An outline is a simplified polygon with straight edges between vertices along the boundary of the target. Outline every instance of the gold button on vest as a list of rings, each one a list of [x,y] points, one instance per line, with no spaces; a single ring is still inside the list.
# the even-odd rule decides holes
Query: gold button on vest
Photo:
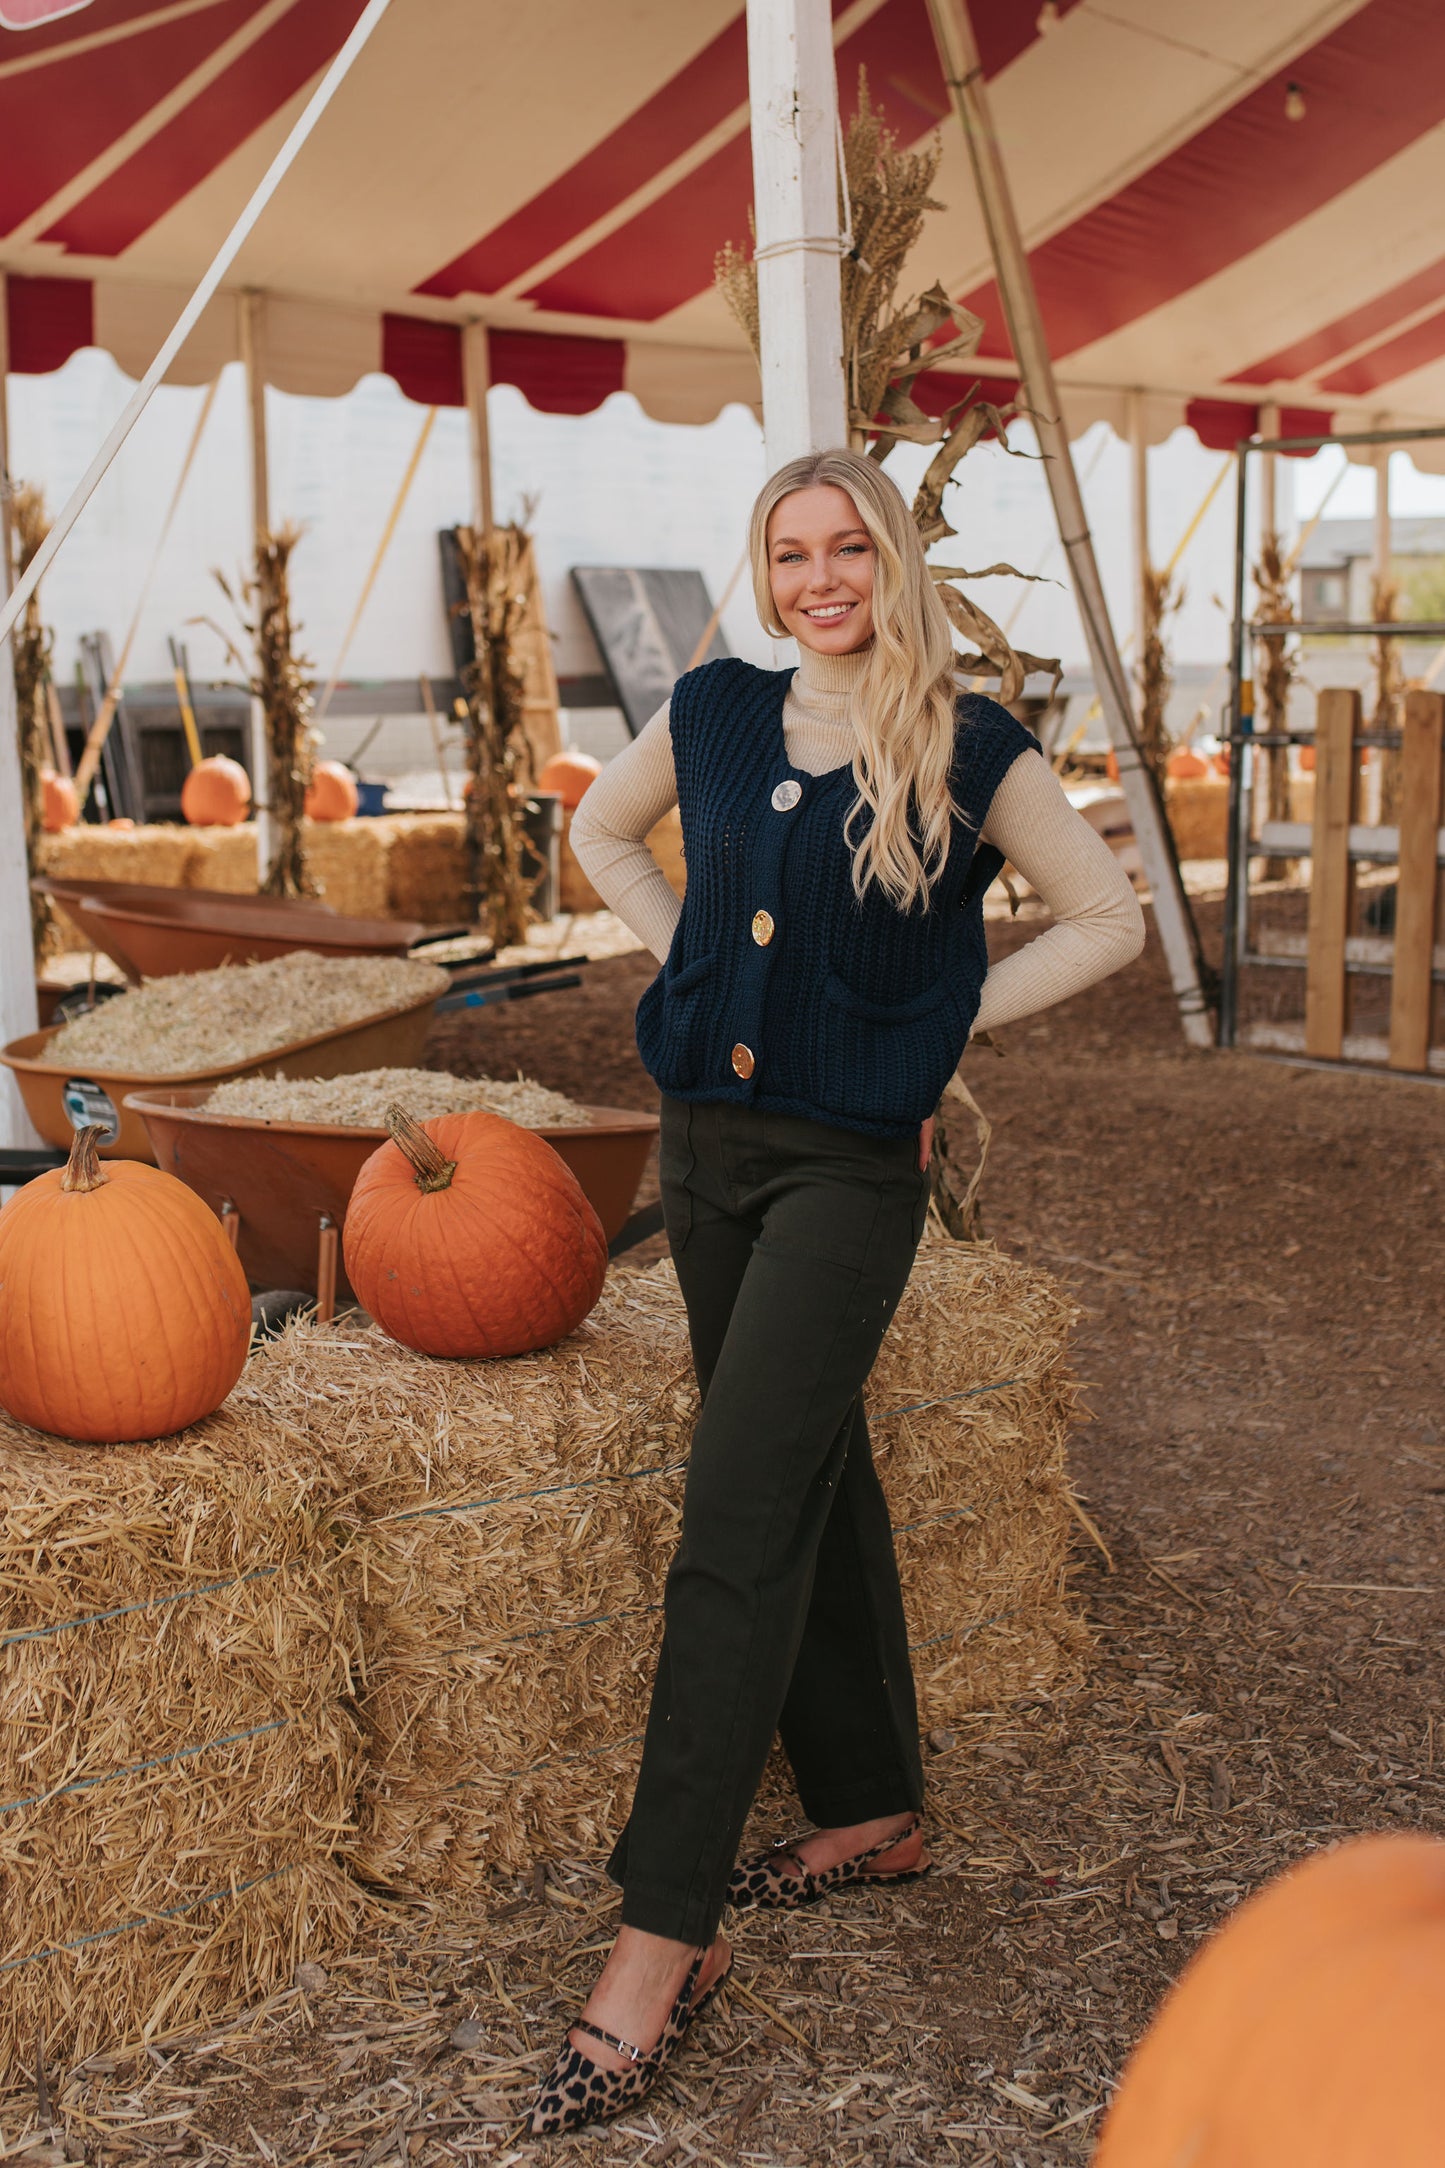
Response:
[[[731,1059],[732,1068],[739,1077],[745,1080],[752,1076],[755,1068],[755,1058],[751,1049],[739,1041],[732,1050]]]
[[[751,925],[752,938],[758,946],[766,946],[772,941],[775,930],[775,923],[771,915],[766,910],[759,910],[753,917]]]

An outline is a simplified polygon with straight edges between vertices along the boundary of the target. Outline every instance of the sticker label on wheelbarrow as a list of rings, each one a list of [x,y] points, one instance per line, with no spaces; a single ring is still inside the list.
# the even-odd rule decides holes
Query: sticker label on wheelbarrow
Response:
[[[105,1090],[93,1081],[80,1078],[67,1078],[62,1095],[64,1108],[72,1126],[77,1132],[89,1126],[97,1126],[101,1132],[98,1143],[104,1145],[115,1142],[120,1132],[120,1118],[115,1104]]]

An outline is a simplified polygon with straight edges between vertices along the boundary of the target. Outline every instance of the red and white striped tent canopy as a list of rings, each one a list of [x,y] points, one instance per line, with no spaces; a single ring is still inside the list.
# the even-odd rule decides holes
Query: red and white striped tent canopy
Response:
[[[1147,433],[1156,440],[1187,418],[1209,444],[1231,445],[1273,400],[1287,429],[1445,420],[1445,267],[1438,213],[1445,182],[1445,4],[1440,0],[1056,0],[974,0],[971,9],[1072,429],[1120,414],[1123,387],[1144,390]],[[746,239],[751,191],[745,25],[740,0],[396,0],[240,257],[230,283],[265,294],[265,373],[288,391],[337,394],[378,368],[425,404],[462,401],[461,325],[490,325],[492,380],[514,382],[539,409],[581,413],[624,387],[658,418],[698,421],[758,392],[751,354],[710,284],[715,250]],[[0,0],[0,265],[7,273],[10,368],[49,371],[89,343],[141,374],[323,68],[355,23],[362,0]],[[988,319],[981,370],[1010,383],[1010,355],[963,143],[949,111],[923,0],[833,0],[838,79],[846,119],[861,69],[904,143],[943,127],[942,214],[930,220],[916,266]],[[171,373],[199,382],[239,352],[234,293],[214,300]]]

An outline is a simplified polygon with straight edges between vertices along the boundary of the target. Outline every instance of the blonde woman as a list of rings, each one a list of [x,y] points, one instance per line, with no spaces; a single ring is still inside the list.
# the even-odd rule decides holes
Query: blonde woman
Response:
[[[661,1178],[667,1228],[687,1311],[702,1404],[689,1462],[681,1542],[667,1580],[664,1635],[632,1812],[608,1868],[624,1892],[616,1945],[531,2112],[536,2136],[615,2114],[646,2092],[731,1964],[719,1927],[725,1905],[799,1906],[844,1883],[907,1881],[926,1871],[916,1707],[892,1536],[860,1397],[925,1227],[934,1108],[971,1035],[1067,996],[1132,959],[1144,938],[1140,908],[1108,849],[1070,806],[1026,730],[994,701],[958,691],[951,634],[907,506],[875,462],[841,449],[792,462],[766,484],[751,515],[750,542],[757,609],[768,632],[798,642],[797,672],[720,660],[685,675],[666,706],[590,789],[571,830],[575,853],[603,896],[663,963],[637,1011],[638,1047],[662,1094]],[[813,1833],[737,1865],[743,1827],[775,1735],[781,1735]],[[1055,923],[989,972],[981,903],[1006,855],[1041,894]],[[643,839],[672,803],[679,804],[689,879],[680,905]]]

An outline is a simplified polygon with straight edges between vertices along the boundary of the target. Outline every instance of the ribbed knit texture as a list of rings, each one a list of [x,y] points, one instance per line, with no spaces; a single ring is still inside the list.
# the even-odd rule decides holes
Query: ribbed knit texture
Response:
[[[729,658],[680,678],[671,700],[671,731],[688,878],[686,898],[666,964],[639,1004],[636,1034],[643,1061],[662,1090],[674,1098],[752,1104],[882,1136],[907,1136],[932,1114],[967,1042],[987,968],[981,901],[1003,858],[976,840],[995,790],[1014,759],[1037,744],[1006,710],[978,694],[962,697],[952,791],[962,814],[928,908],[903,913],[874,886],[856,898],[844,823],[856,789],[850,765],[814,777],[789,764],[782,712],[792,672],[768,672]],[[757,942],[751,925],[760,910],[774,921],[772,940]],[[780,811],[772,799],[780,784],[797,789],[798,803]],[[752,1075],[738,1076],[732,1052],[741,1045],[752,1056]]]

